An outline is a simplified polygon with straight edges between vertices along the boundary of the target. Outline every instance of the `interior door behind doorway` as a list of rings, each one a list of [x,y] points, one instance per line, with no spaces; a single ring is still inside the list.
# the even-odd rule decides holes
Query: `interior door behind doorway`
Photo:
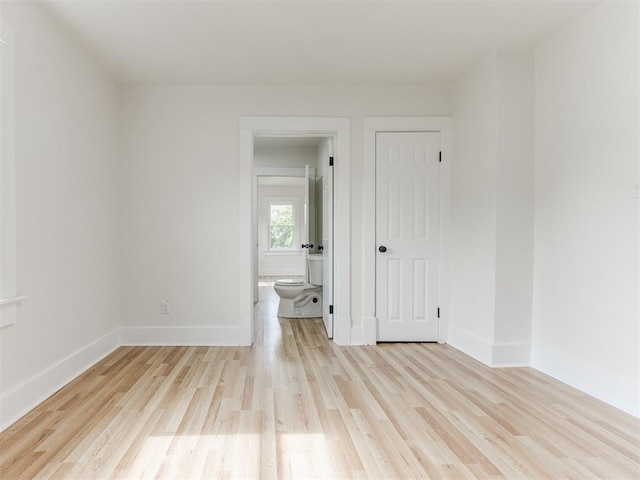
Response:
[[[439,196],[440,174],[439,170],[440,132],[377,132],[376,137],[376,233],[377,251],[376,270],[376,316],[378,320],[377,341],[438,341],[439,231]]]
[[[320,156],[322,163],[321,171],[322,179],[322,242],[323,248],[322,252],[323,256],[323,320],[328,337],[333,339],[333,302],[333,259],[334,255],[333,248],[333,185],[334,185],[332,160],[334,153],[332,139],[325,139],[322,146],[323,150]]]

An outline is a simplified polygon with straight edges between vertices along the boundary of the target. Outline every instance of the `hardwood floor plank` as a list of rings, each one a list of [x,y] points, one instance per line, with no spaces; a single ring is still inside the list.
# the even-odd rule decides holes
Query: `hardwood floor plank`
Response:
[[[4,480],[27,479],[152,478],[164,479],[245,478],[464,478],[513,479],[517,478],[640,479],[640,421],[530,368],[491,369],[444,344],[385,344],[362,347],[338,347],[327,339],[321,319],[277,319],[277,299],[268,287],[260,287],[263,300],[256,305],[255,343],[253,347],[121,347],[0,434],[0,478]]]

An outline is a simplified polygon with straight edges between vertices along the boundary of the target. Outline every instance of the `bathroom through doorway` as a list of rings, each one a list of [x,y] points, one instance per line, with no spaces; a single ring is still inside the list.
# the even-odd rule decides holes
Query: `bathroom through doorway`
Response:
[[[333,138],[324,136],[256,136],[253,140],[253,167],[252,244],[253,302],[271,302],[272,290],[276,290],[280,300],[278,315],[289,318],[322,318],[328,338],[333,338],[333,161]],[[265,313],[268,309],[257,308],[256,312]]]
[[[333,153],[333,203],[341,207],[333,211],[332,249],[333,259],[325,264],[333,269],[329,278],[334,282],[329,292],[333,300],[323,312],[323,319],[329,321],[332,329],[334,342],[339,345],[352,344],[353,331],[351,316],[351,280],[350,195],[350,122],[349,118],[329,117],[254,117],[239,118],[239,180],[238,200],[239,220],[239,245],[241,254],[238,259],[239,305],[239,345],[249,345],[253,344],[254,320],[254,298],[258,281],[255,265],[257,240],[253,220],[256,216],[254,197],[254,142],[256,138],[269,137],[323,137],[332,139]]]

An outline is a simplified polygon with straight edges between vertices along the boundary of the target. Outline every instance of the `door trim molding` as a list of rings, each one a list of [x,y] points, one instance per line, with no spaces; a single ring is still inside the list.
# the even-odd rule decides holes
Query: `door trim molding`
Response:
[[[238,201],[239,223],[238,298],[238,345],[252,345],[253,322],[252,235],[253,140],[255,136],[317,136],[334,138],[334,155],[338,160],[334,167],[334,205],[340,205],[339,209],[334,210],[334,342],[340,345],[351,345],[351,255],[350,194],[350,119],[339,117],[266,117],[244,116],[239,118],[239,180]]]
[[[363,210],[363,234],[362,267],[363,289],[362,301],[363,343],[372,345],[377,343],[377,328],[375,284],[376,246],[375,230],[376,162],[376,132],[382,132],[423,131],[440,132],[441,138],[442,161],[440,175],[440,245],[439,304],[441,313],[439,321],[438,336],[438,343],[446,343],[448,330],[450,283],[450,257],[449,253],[451,216],[452,143],[452,132],[453,122],[451,117],[364,117],[363,205],[372,206]]]

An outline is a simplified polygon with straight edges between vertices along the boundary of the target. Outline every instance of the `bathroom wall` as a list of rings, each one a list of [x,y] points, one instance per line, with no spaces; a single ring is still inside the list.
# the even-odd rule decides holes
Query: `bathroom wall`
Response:
[[[305,193],[304,185],[258,185],[258,270],[260,276],[305,276],[305,250],[300,248],[303,223],[303,209]],[[283,197],[296,199],[298,208],[295,212],[295,221],[298,227],[298,237],[294,236],[294,252],[269,252],[268,247],[268,199],[273,198],[281,198]]]
[[[288,145],[285,138],[283,145],[261,146],[254,146],[254,167],[290,167],[305,168],[307,165],[310,169],[310,175],[318,171],[318,155],[316,147],[295,147]],[[317,199],[315,182],[311,178],[309,186],[310,195],[309,200],[310,204],[309,209],[309,242],[317,246],[316,238],[317,220],[317,207],[316,203]],[[315,253],[315,249],[311,253]]]

